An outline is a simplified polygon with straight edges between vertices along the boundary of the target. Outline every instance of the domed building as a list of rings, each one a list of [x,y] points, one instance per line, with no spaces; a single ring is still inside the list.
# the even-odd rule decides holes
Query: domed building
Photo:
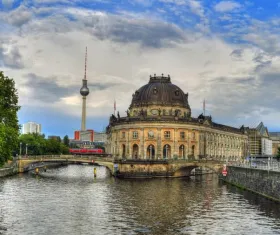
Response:
[[[247,154],[248,150],[247,146],[248,138],[245,127],[237,128],[223,125],[213,122],[211,116],[200,115],[196,118],[191,117],[191,109],[188,100],[188,93],[184,93],[179,87],[171,83],[171,76],[155,76],[150,76],[149,83],[136,90],[132,97],[132,101],[125,117],[116,117],[112,114],[107,130],[107,152],[113,155],[117,159],[195,159],[204,158],[222,160],[239,160]]]

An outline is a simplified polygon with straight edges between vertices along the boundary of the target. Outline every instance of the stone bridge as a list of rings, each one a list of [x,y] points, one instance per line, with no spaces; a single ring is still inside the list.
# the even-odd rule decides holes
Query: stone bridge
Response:
[[[107,156],[99,157],[101,156],[91,155],[74,156],[72,155],[43,155],[41,156],[30,156],[27,158],[22,158],[18,160],[18,171],[23,172],[47,165],[56,164],[77,164],[84,163],[93,164],[106,167],[108,170],[109,168],[111,174],[118,177],[129,178],[136,178],[141,177],[145,178],[156,177],[181,177],[190,176],[193,169],[201,167],[210,169],[219,175],[222,171],[223,166],[225,162],[210,160],[166,160],[162,159],[158,160],[136,160],[132,159],[122,160],[117,160]]]
[[[224,166],[225,162],[221,161],[209,160],[153,160],[134,160],[130,159],[128,160],[115,160],[114,163],[117,168],[117,172],[116,176],[121,177],[127,178],[148,177],[183,177],[190,176],[193,169],[201,167],[210,169],[217,174],[221,174],[223,166]]]
[[[32,169],[39,167],[43,167],[47,165],[50,165],[55,163],[60,164],[78,164],[85,163],[94,164],[102,166],[104,166],[110,170],[111,174],[113,174],[113,159],[112,157],[104,156],[103,157],[94,155],[84,155],[80,156],[66,155],[42,155],[38,156],[30,156],[27,158],[20,158],[18,161],[18,172],[25,172]]]

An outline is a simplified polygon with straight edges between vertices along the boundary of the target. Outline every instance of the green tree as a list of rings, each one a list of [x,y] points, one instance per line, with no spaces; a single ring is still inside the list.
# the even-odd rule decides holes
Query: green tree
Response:
[[[278,147],[278,151],[276,157],[279,162],[280,160],[280,147]]]
[[[11,158],[13,151],[17,149],[18,145],[18,140],[20,127],[18,121],[17,113],[20,108],[18,105],[18,96],[14,80],[9,78],[0,70],[0,166],[2,166],[7,160]]]
[[[69,139],[68,135],[65,135],[63,139],[63,143],[64,145],[69,147]]]
[[[32,133],[28,134],[24,134],[19,137],[20,144],[22,148],[22,155],[25,155],[26,153],[26,146],[27,148],[28,155],[43,155],[46,150],[46,144],[45,135],[41,135],[36,133]],[[20,150],[17,151],[20,153]]]

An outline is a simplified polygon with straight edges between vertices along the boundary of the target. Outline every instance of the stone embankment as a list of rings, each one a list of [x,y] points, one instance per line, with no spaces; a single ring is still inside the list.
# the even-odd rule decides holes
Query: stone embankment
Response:
[[[4,177],[16,174],[18,173],[18,168],[16,160],[15,162],[10,162],[6,164],[3,168],[0,168],[0,178],[3,177]]]
[[[245,167],[231,166],[227,166],[227,177],[222,176],[223,180],[240,188],[248,190],[266,197],[267,198],[280,202],[280,171],[275,171],[260,169]]]

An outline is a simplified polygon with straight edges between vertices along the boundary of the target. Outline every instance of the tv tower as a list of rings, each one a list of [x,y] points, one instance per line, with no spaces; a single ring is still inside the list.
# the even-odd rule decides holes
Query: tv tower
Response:
[[[81,93],[83,101],[82,104],[82,116],[81,131],[85,131],[86,129],[86,97],[89,93],[89,90],[87,86],[87,80],[86,76],[87,64],[87,48],[86,46],[85,59],[85,66],[84,77],[82,81],[82,85],[83,84],[80,90],[80,95]]]

